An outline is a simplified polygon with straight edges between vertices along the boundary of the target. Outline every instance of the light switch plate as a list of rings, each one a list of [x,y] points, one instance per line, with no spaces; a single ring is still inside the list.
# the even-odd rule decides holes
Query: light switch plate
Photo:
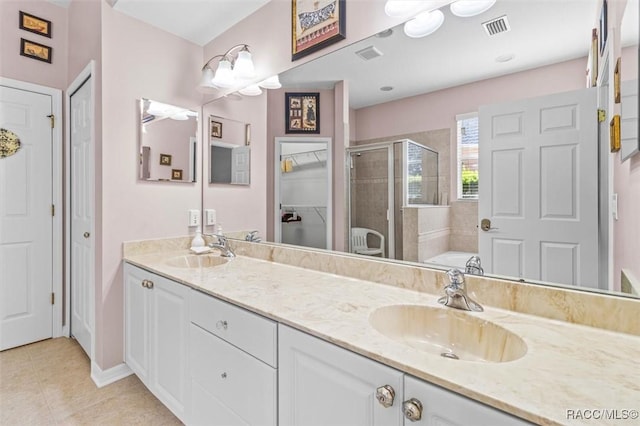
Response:
[[[200,225],[200,211],[196,209],[191,209],[188,211],[189,215],[188,214],[189,219],[188,226],[192,227]]]
[[[214,209],[206,209],[205,212],[205,216],[206,226],[212,226],[216,224],[217,219],[216,214],[216,210]]]

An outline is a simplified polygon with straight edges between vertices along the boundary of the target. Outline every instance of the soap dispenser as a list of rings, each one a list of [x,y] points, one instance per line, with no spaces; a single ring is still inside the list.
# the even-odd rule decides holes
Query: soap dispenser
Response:
[[[200,228],[198,228],[194,237],[192,240],[191,245],[192,248],[196,247],[203,247],[205,246],[205,242],[202,235]]]

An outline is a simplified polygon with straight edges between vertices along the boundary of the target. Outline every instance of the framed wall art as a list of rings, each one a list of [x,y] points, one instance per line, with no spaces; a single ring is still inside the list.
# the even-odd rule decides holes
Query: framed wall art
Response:
[[[20,29],[44,36],[50,38],[52,37],[52,28],[51,21],[37,17],[33,15],[20,11],[19,14],[19,27]]]
[[[182,180],[183,178],[183,170],[181,169],[172,169],[171,178],[173,180]]]
[[[211,132],[210,133],[212,138],[217,138],[221,139],[222,137],[222,123],[217,121],[211,120],[210,123]]]
[[[345,0],[292,0],[292,61],[314,52],[343,39],[346,37],[346,17]]]
[[[620,90],[621,82],[621,59],[622,58],[618,57],[615,64],[614,73],[614,99],[615,103],[621,103],[621,94]]]
[[[52,63],[52,48],[44,45],[21,38],[20,51],[20,55],[49,63]]]
[[[285,93],[285,133],[290,134],[316,134],[320,133],[320,111],[319,92],[313,93]]]
[[[163,165],[170,166],[172,162],[172,156],[168,154],[160,154],[160,165]]]

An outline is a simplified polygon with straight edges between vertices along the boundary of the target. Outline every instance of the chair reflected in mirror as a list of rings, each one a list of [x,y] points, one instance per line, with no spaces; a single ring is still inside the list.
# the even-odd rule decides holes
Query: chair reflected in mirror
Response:
[[[351,229],[351,252],[357,254],[372,256],[380,255],[381,258],[385,258],[385,238],[383,234],[375,230],[366,228],[355,227]],[[368,242],[368,235],[372,235],[379,239],[379,245],[376,247],[369,247]]]

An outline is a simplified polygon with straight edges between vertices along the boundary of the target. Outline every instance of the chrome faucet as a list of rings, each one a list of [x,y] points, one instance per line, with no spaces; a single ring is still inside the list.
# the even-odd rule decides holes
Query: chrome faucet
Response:
[[[481,261],[479,256],[475,255],[470,257],[465,266],[465,274],[472,275],[478,275],[483,276],[484,274],[483,268],[481,266]]]
[[[438,302],[446,306],[458,309],[470,311],[482,312],[483,310],[482,306],[475,302],[467,295],[466,288],[464,281],[464,274],[456,268],[447,271],[447,276],[450,282],[444,289],[445,291],[445,296],[438,299]]]
[[[245,241],[252,242],[261,242],[261,238],[258,236],[258,232],[259,231],[255,230],[250,232],[245,236]]]
[[[210,242],[207,247],[214,248],[220,250],[222,257],[229,257],[231,258],[236,256],[235,254],[229,245],[228,240],[225,236],[216,234],[203,234],[210,237],[215,237],[217,240],[217,242]]]

